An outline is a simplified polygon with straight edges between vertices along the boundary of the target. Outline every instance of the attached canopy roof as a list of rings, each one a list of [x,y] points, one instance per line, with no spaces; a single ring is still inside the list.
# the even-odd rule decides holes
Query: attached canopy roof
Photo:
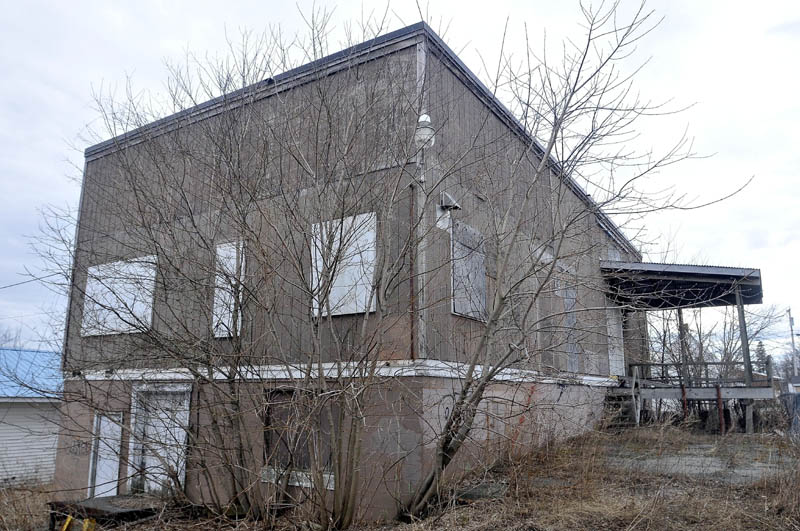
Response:
[[[663,309],[683,307],[704,307],[736,305],[736,287],[740,287],[743,304],[761,304],[763,296],[760,273],[760,269],[748,268],[652,263],[601,261],[601,270],[609,288],[609,295],[619,303],[639,309]]]

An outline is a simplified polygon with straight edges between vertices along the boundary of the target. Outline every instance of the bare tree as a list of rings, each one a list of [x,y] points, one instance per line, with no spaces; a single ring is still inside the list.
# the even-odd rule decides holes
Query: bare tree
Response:
[[[158,123],[164,108],[129,89],[120,100],[104,93],[96,99],[109,141],[89,149],[74,247],[63,222],[53,224],[51,241],[72,250],[70,271],[57,261],[71,295],[64,368],[72,377],[66,400],[112,412],[131,407],[135,420],[113,417],[132,444],[127,460],[133,488],[192,495],[219,513],[271,518],[288,505],[303,504],[323,528],[348,528],[370,496],[372,461],[392,461],[383,470],[398,470],[407,456],[423,447],[432,455],[411,493],[397,499],[403,516],[421,517],[440,494],[448,466],[477,438],[475,421],[490,403],[504,402],[497,418],[515,418],[535,407],[508,390],[497,394],[492,388],[515,370],[558,375],[609,374],[607,311],[619,312],[619,325],[643,326],[640,317],[608,303],[596,260],[623,252],[632,260],[640,257],[603,210],[623,221],[678,204],[675,195],[648,195],[643,182],[659,168],[689,156],[689,146],[683,137],[661,154],[633,152],[625,143],[635,136],[637,119],[667,111],[635,96],[633,76],[617,66],[657,23],[643,6],[622,24],[615,5],[583,9],[584,40],[565,42],[563,57],[538,56],[530,45],[518,55],[504,48],[491,84],[494,96],[467,122],[441,60],[420,65],[417,53],[395,53],[382,60],[358,61],[371,51],[367,44],[325,67],[282,73],[328,53],[329,15],[318,11],[308,18],[309,38],[285,42],[278,31],[232,43],[229,58],[215,63],[192,56],[170,70],[168,108],[177,115]],[[397,374],[381,370],[390,360],[443,357],[459,375],[440,420],[417,445],[390,452],[364,444],[374,418],[431,420],[420,400],[405,408]],[[125,383],[114,379],[132,369],[174,372],[193,383],[185,401],[163,398],[171,390],[153,387],[153,377]],[[368,20],[351,40],[368,42],[383,32],[386,20]],[[85,438],[92,428],[76,413],[65,433]],[[164,435],[167,422],[190,426],[186,439]],[[62,256],[44,244],[45,256]]]
[[[5,348],[19,348],[21,345],[21,331],[18,329],[14,329],[7,327],[0,327],[0,347]]]
[[[488,171],[484,182],[473,185],[487,198],[489,212],[487,235],[494,248],[494,281],[484,326],[476,333],[453,404],[437,437],[434,461],[404,509],[412,517],[422,516],[441,490],[444,472],[469,438],[478,413],[499,375],[516,368],[531,367],[579,372],[593,372],[587,365],[592,357],[577,355],[596,333],[605,337],[605,316],[595,312],[608,307],[601,278],[588,272],[587,260],[608,257],[602,243],[587,236],[587,225],[602,215],[601,208],[622,218],[678,205],[671,194],[657,198],[645,193],[641,183],[659,168],[690,156],[685,138],[661,154],[637,153],[624,143],[635,136],[635,125],[642,116],[667,112],[657,105],[636,98],[632,75],[618,69],[617,62],[633,53],[636,45],[657,23],[643,5],[625,22],[621,22],[616,4],[597,8],[583,6],[583,40],[565,42],[563,54],[553,61],[529,48],[522,53],[518,69],[511,51],[502,56],[494,84],[497,94],[507,94],[526,129],[537,139],[500,155],[512,158],[509,183],[497,190],[497,176]],[[576,181],[593,193],[593,208],[574,201]],[[577,292],[594,292],[594,305],[577,305]],[[488,135],[477,133],[475,144],[485,147]],[[491,167],[492,155],[484,156],[481,162]],[[545,344],[538,340],[543,331],[549,339]]]
[[[705,310],[713,312],[706,322],[710,322],[710,326],[706,327],[702,316],[705,311],[700,309],[691,309],[685,323],[686,337],[686,362],[693,364],[691,377],[697,379],[707,376],[714,378],[732,378],[733,365],[743,362],[738,315],[734,307],[726,307],[720,310]],[[674,309],[651,315],[649,319],[651,353],[663,363],[679,364],[684,361],[681,352],[677,320]],[[748,340],[753,347],[769,337],[775,325],[779,323],[782,316],[774,305],[754,311],[746,311],[745,318]],[[700,374],[701,364],[708,362],[721,362],[727,365],[708,367],[709,374]],[[654,375],[664,377],[668,374]]]

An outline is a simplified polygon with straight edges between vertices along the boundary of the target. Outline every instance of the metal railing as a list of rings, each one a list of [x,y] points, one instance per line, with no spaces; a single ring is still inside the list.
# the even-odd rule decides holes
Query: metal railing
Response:
[[[629,364],[629,375],[638,374],[638,377],[651,383],[661,384],[667,386],[705,387],[726,386],[747,386],[745,362],[735,361],[737,362],[700,362],[634,363]],[[754,373],[751,386],[766,387],[773,385],[773,375],[771,359],[767,359],[766,375]]]

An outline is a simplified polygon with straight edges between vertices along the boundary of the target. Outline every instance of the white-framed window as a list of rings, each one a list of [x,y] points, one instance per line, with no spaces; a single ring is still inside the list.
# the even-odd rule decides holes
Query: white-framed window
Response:
[[[128,260],[117,261],[89,267],[86,286],[81,329],[81,336],[94,336],[121,333],[130,333],[150,329],[152,321],[153,303],[156,269],[156,256],[152,255]]]
[[[240,240],[216,245],[215,262],[215,285],[212,315],[213,319],[212,327],[214,337],[221,338],[230,337],[241,333],[243,292],[242,282],[244,277],[245,263],[243,242]]]
[[[454,314],[480,320],[486,320],[486,292],[487,288],[486,275],[486,256],[483,238],[480,232],[470,226],[458,221],[453,221],[451,230],[452,254],[452,310]]]
[[[333,490],[335,486],[335,476],[333,472],[333,456],[331,446],[331,429],[338,433],[339,408],[334,406],[313,412],[308,411],[299,403],[295,391],[290,389],[275,389],[266,395],[267,399],[264,405],[264,440],[266,452],[265,466],[261,469],[261,478],[263,482],[281,485],[286,481],[287,485],[300,487]],[[320,477],[312,473],[313,468],[318,470]]]
[[[312,291],[314,295],[312,303],[314,315],[321,316],[362,313],[374,311],[376,298],[372,295],[376,257],[376,237],[377,215],[373,212],[315,224],[312,227]]]
[[[187,433],[189,426],[191,394],[192,384],[184,383],[168,383],[145,384],[140,383],[133,386],[131,400],[131,436],[129,441],[128,486],[131,491],[158,494],[173,491],[176,487],[179,491],[185,485]],[[180,484],[175,486],[175,479]]]

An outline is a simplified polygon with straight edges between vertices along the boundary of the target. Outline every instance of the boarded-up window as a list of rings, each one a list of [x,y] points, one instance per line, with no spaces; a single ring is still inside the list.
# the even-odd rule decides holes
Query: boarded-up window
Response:
[[[243,245],[241,241],[217,244],[216,253],[215,288],[213,306],[213,329],[214,337],[231,337],[240,333],[241,329],[242,285],[245,263],[244,258]]]
[[[621,308],[620,308],[609,301],[606,310],[606,314],[608,341],[609,375],[625,376],[624,346],[623,337],[623,317]]]
[[[576,312],[577,300],[577,291],[575,286],[565,285],[562,291],[564,301],[566,337],[567,363],[567,371],[575,373],[580,371],[579,356],[579,347],[577,339],[578,334],[577,327],[577,316]]]
[[[577,278],[569,269],[559,266],[556,275],[556,290],[561,303],[557,305],[557,310],[560,315],[559,328],[562,332],[559,336],[562,352],[566,353],[566,364],[560,363],[560,369],[575,373],[582,371],[580,362],[581,346],[579,341],[578,316],[577,308],[578,298],[578,285]]]
[[[452,225],[452,252],[453,262],[452,269],[453,313],[463,316],[481,320],[486,320],[486,256],[484,243],[482,235],[475,229],[458,221],[454,221]]]
[[[85,295],[81,332],[82,336],[90,336],[120,333],[130,333],[149,329],[151,325],[156,271],[156,256],[145,256],[139,258],[115,262],[89,267]]]
[[[315,315],[335,315],[361,313],[374,311],[375,303],[372,292],[376,257],[376,213],[366,213],[358,215],[316,224],[312,228],[312,272],[313,310]]]

